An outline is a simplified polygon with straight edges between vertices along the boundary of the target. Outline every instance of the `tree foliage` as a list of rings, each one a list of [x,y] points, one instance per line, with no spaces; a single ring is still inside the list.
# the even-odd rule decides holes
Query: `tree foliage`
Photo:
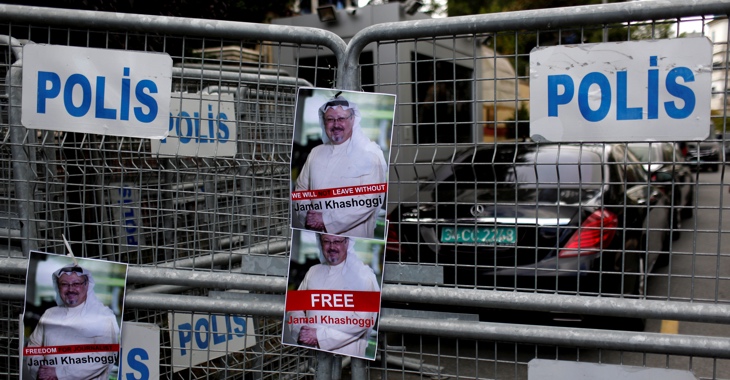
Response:
[[[636,40],[656,38],[667,38],[671,36],[673,23],[657,21],[630,25],[620,24],[607,25],[599,24],[556,30],[522,31],[507,31],[494,34],[488,40],[488,45],[497,52],[510,57],[518,75],[527,75],[529,63],[528,55],[532,49],[538,46],[548,46],[562,44],[573,44]],[[453,16],[527,10],[587,5],[603,3],[603,0],[454,0],[448,0],[448,15]],[[608,2],[620,2],[624,0],[608,0]]]
[[[167,0],[161,1],[147,0],[7,0],[3,3],[31,6],[109,12],[205,19],[209,19],[261,23],[266,22],[275,17],[290,16],[290,5],[293,0],[270,0],[266,2],[260,2],[240,0]],[[67,34],[45,33],[32,28],[13,28],[12,36],[19,39],[29,39],[37,43],[64,44],[80,46],[152,51],[165,51],[175,59],[191,56],[192,50],[203,47],[213,47],[217,45],[240,45],[246,48],[256,48],[258,41],[214,41],[151,33],[146,35],[114,31],[107,33],[99,33],[95,31],[71,30]]]
[[[455,16],[502,12],[537,9],[564,7],[594,4],[600,4],[604,0],[447,0],[448,16]],[[608,0],[608,2],[619,2],[624,0]]]

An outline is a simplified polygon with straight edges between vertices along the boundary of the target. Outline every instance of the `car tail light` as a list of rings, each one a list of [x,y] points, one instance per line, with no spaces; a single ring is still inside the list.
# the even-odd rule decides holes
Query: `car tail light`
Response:
[[[388,228],[386,248],[387,251],[396,252],[401,252],[400,246],[400,242],[397,225],[393,223],[388,223]]]
[[[618,225],[618,217],[613,213],[606,210],[600,210],[594,212],[584,221],[580,227],[571,237],[564,247],[559,252],[558,257],[563,258],[594,254],[599,252],[603,248],[607,247],[613,239]]]

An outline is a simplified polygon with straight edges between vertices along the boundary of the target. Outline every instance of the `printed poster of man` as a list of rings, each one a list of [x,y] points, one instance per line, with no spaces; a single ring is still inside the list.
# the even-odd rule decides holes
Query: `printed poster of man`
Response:
[[[376,354],[378,317],[380,312],[382,279],[382,263],[385,243],[381,241],[320,233],[303,230],[292,230],[292,252],[289,269],[282,340],[284,344],[310,348],[337,354],[373,360]]]
[[[26,283],[26,298],[23,321],[21,360],[20,366],[23,379],[44,380],[64,379],[103,380],[116,379],[118,374],[121,326],[127,269],[127,264],[30,251]]]
[[[358,92],[349,92],[332,89],[310,88],[300,88],[297,97],[291,168],[292,176],[291,212],[293,228],[351,237],[383,240],[385,236],[385,206],[387,202],[388,165],[395,108],[395,95]]]

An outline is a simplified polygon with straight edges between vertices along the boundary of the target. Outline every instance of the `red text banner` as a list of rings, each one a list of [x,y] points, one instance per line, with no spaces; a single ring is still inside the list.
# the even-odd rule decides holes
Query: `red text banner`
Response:
[[[380,183],[378,184],[374,184],[354,186],[333,188],[310,190],[305,190],[295,191],[291,193],[291,199],[295,201],[310,200],[314,199],[350,196],[365,195],[383,193],[387,193],[387,183]]]
[[[302,290],[298,291],[288,291],[286,298],[286,311],[303,310],[319,310],[340,311],[363,312],[373,312],[378,313],[380,310],[380,292],[364,291],[319,290]]]
[[[22,353],[26,356],[52,355],[67,354],[89,353],[100,352],[119,352],[119,344],[87,344],[83,345],[74,345],[52,346],[25,347]]]

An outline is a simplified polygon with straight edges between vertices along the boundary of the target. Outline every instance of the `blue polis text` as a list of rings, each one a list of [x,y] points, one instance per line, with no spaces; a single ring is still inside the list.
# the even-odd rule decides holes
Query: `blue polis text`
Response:
[[[647,73],[647,90],[646,111],[640,106],[630,107],[627,100],[629,89],[627,70],[615,72],[616,120],[642,120],[645,114],[647,119],[658,119],[660,115],[659,94],[659,69],[650,68]],[[602,72],[590,72],[581,79],[578,87],[577,98],[579,111],[584,119],[590,122],[597,122],[606,118],[611,107],[613,91],[610,79]],[[664,101],[663,109],[667,116],[673,119],[683,119],[689,117],[695,109],[696,99],[693,90],[679,82],[689,83],[695,80],[692,70],[686,67],[675,67],[668,72],[664,82],[664,87],[668,93],[683,102],[679,107],[676,101]],[[564,74],[548,75],[548,117],[559,117],[559,107],[573,102],[575,94],[575,83],[569,75]],[[600,89],[600,103],[596,109],[592,109],[589,104],[589,89],[595,85]],[[657,68],[657,56],[651,56],[649,66]]]
[[[200,112],[194,112],[192,116],[187,111],[181,111],[175,117],[171,112],[169,123],[169,131],[174,132],[179,138],[180,144],[186,144],[190,142],[201,143],[225,143],[231,138],[229,126],[221,121],[228,120],[228,116],[224,113],[220,113],[217,118],[213,113],[213,106],[208,103],[207,110],[207,131],[201,128]],[[167,139],[161,139],[161,143],[167,143]],[[216,133],[216,123],[219,131]]]
[[[75,117],[85,117],[91,110],[91,104],[93,99],[95,104],[93,112],[94,118],[127,121],[130,117],[131,95],[132,84],[130,77],[130,68],[124,67],[121,82],[121,95],[120,104],[115,108],[105,108],[105,95],[107,78],[103,76],[97,76],[92,87],[92,81],[84,75],[78,73],[70,75],[63,84],[60,76],[56,72],[38,71],[37,106],[37,113],[42,114],[46,113],[47,102],[58,97],[62,94],[63,105],[68,114]],[[134,97],[136,101],[145,107],[134,107],[131,113],[138,122],[149,123],[156,119],[158,111],[158,103],[151,94],[158,93],[157,85],[151,80],[144,79],[137,82],[134,86]],[[73,102],[73,95],[77,88],[81,91],[81,101],[78,105]]]

